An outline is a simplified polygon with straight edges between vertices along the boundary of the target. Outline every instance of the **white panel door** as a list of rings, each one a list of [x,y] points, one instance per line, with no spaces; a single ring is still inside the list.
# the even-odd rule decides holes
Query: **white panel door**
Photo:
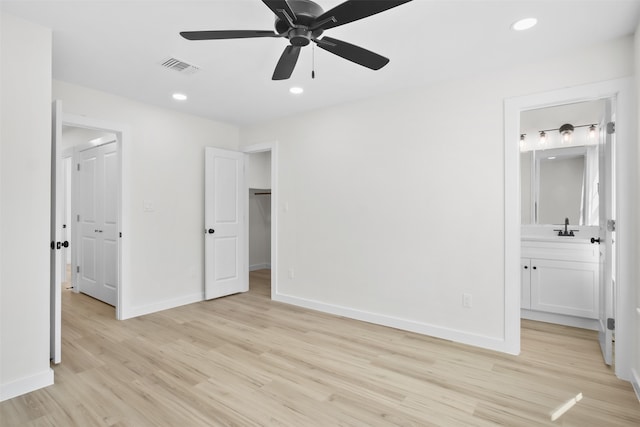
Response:
[[[612,100],[607,100],[605,116],[600,125],[599,154],[599,234],[598,238],[600,271],[599,284],[600,295],[599,326],[599,340],[605,363],[611,366],[613,355],[613,330],[609,328],[609,319],[614,319],[614,284],[613,277],[614,233],[607,223],[611,220],[615,220],[615,213],[613,197],[614,193],[613,146],[614,134],[607,129],[607,124],[613,121]]]
[[[212,299],[236,293],[248,291],[248,271],[246,225],[246,205],[247,199],[244,182],[244,154],[237,152],[207,147],[205,151],[205,299]]]
[[[58,164],[59,156],[59,145],[62,140],[62,106],[61,101],[54,101],[52,105],[52,139],[51,162],[51,218],[50,233],[51,245],[50,268],[50,359],[56,364],[61,362],[61,288],[62,284],[60,268],[62,264],[61,249],[63,243],[62,238],[62,199],[61,195],[62,171]]]
[[[77,276],[79,291],[111,305],[115,306],[117,298],[118,259],[117,188],[118,167],[116,146],[115,142],[80,152],[78,176],[78,207],[79,255]]]

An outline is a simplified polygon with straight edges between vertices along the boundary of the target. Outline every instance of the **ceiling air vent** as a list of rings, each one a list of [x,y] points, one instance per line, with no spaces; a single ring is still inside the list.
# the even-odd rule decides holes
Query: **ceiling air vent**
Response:
[[[182,74],[193,74],[199,70],[200,68],[196,66],[175,58],[171,57],[162,61],[161,64],[164,67],[181,73]]]

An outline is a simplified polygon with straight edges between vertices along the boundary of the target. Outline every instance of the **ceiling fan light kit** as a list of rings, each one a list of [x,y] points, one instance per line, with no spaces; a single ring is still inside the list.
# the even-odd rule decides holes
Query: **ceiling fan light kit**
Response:
[[[316,3],[310,0],[261,0],[275,15],[275,31],[253,30],[190,31],[180,32],[181,36],[189,40],[211,40],[267,37],[288,39],[290,44],[285,48],[277,64],[272,77],[273,80],[284,80],[290,77],[296,65],[301,48],[308,45],[312,42],[322,49],[360,65],[377,71],[388,63],[389,59],[358,46],[333,38],[327,37],[319,38],[325,30],[365,18],[411,1],[412,0],[348,0],[326,12]]]

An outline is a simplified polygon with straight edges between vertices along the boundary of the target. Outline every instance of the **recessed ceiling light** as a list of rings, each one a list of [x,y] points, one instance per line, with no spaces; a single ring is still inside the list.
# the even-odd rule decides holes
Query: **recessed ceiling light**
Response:
[[[172,96],[174,100],[180,101],[184,101],[187,100],[187,96],[185,94],[179,93],[174,93]]]
[[[512,24],[511,28],[517,31],[521,31],[526,30],[531,28],[537,24],[537,19],[535,18],[525,18],[519,20]]]
[[[298,94],[302,94],[304,91],[304,89],[300,87],[292,87],[289,89],[290,93],[298,95]]]

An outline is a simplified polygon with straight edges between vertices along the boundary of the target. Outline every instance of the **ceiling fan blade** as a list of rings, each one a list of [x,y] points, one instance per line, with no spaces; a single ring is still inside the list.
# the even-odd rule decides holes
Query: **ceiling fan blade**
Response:
[[[311,30],[320,29],[324,30],[342,25],[373,15],[387,10],[411,1],[412,0],[348,0],[317,17],[311,26]]]
[[[289,45],[285,49],[278,62],[273,75],[272,80],[284,80],[288,79],[291,75],[294,69],[297,62],[300,51],[300,47],[296,46]]]
[[[265,30],[267,31],[251,30],[241,30],[237,31],[231,30],[227,31],[223,30],[221,31],[190,31],[180,32],[181,36],[188,40],[205,40],[228,39],[250,38],[267,37],[279,37],[281,36],[273,31]]]
[[[315,41],[319,47],[338,56],[373,70],[378,70],[386,65],[389,61],[389,59],[370,51],[343,41],[328,37],[323,37],[323,38]]]
[[[287,22],[290,22],[285,15],[286,12],[292,23],[295,23],[296,19],[297,19],[295,14],[286,0],[263,0],[263,3],[269,7],[272,11],[275,14],[281,19]]]

